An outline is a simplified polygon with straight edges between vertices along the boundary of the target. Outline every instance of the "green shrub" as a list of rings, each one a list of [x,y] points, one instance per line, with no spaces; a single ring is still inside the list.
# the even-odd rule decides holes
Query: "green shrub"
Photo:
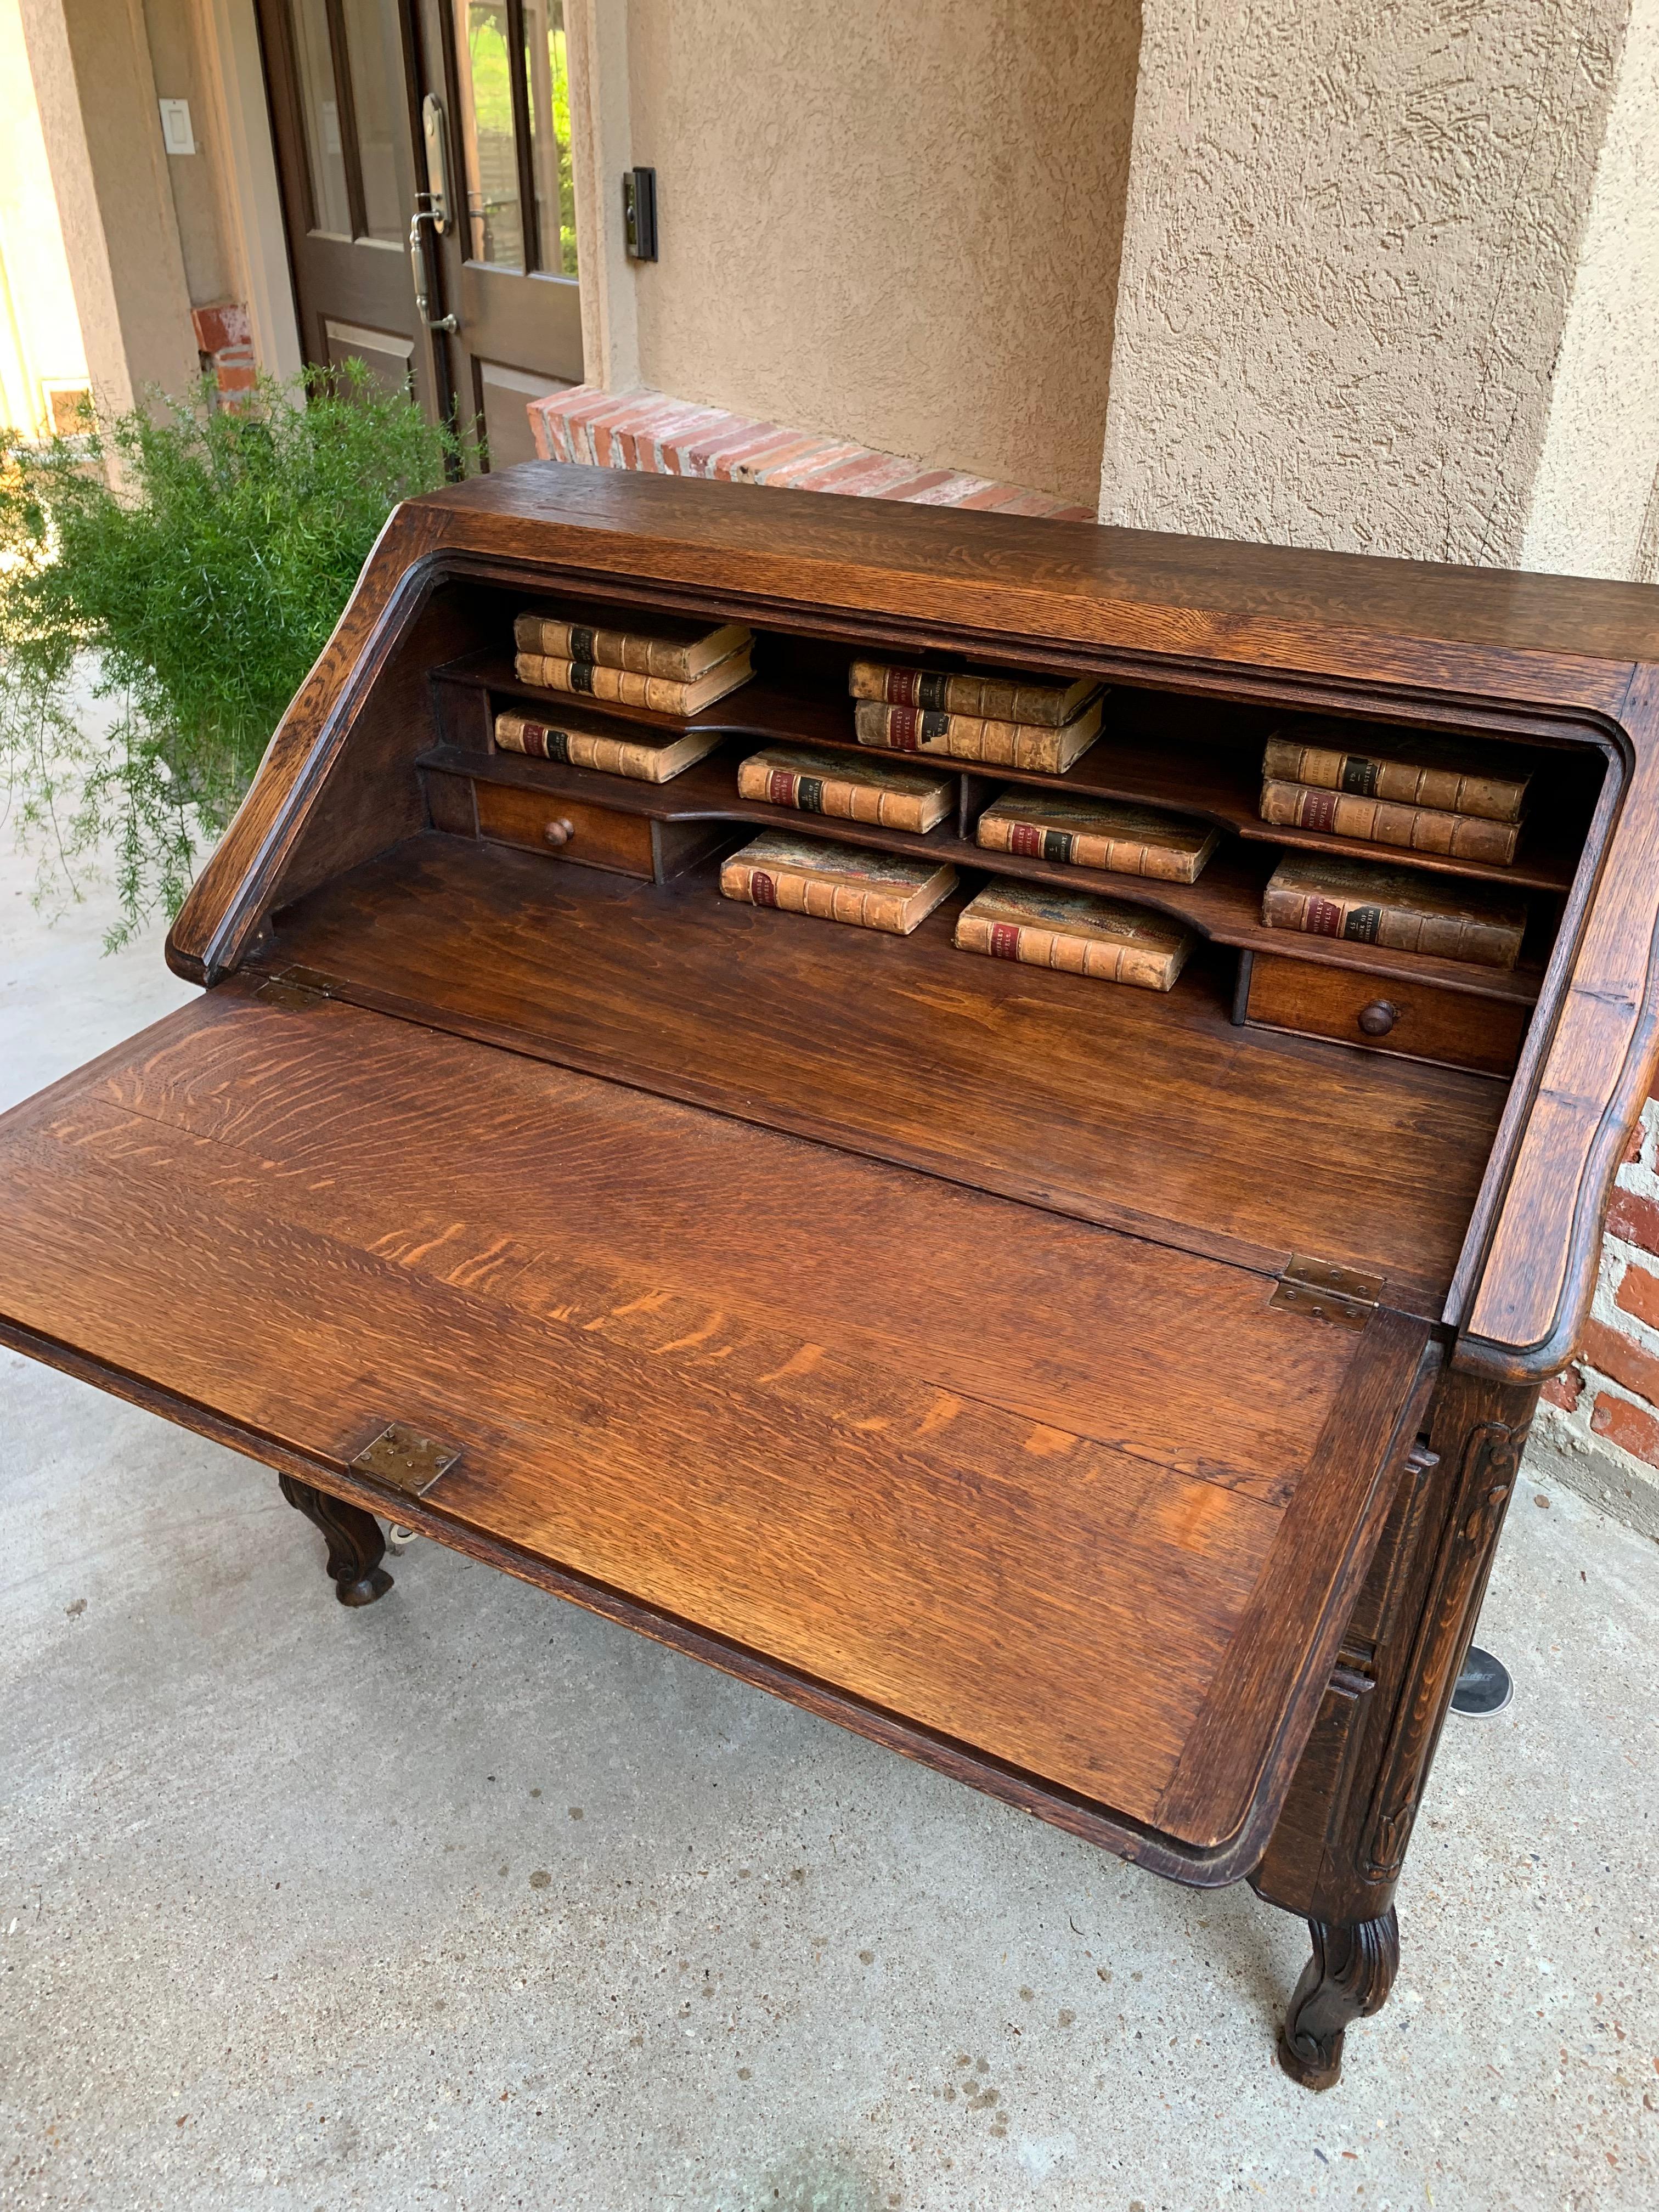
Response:
[[[211,380],[151,416],[136,411],[43,447],[0,434],[0,760],[12,812],[42,843],[42,885],[75,890],[78,862],[112,848],[122,917],[107,941],[121,944],[155,907],[177,912],[202,843],[216,840],[241,799],[276,722],[333,629],[374,539],[395,503],[442,482],[453,441],[354,364],[290,391],[265,380],[245,407],[216,407]],[[89,733],[76,708],[90,668],[93,696],[114,702],[112,728]]]

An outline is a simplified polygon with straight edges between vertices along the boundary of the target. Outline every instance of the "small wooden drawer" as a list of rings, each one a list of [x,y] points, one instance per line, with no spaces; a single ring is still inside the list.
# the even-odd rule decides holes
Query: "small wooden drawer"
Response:
[[[648,817],[614,811],[556,795],[479,781],[475,786],[479,836],[597,868],[649,879],[654,875],[652,823]]]
[[[1522,1005],[1433,988],[1386,981],[1351,970],[1257,953],[1251,959],[1246,1006],[1247,1021],[1498,1076],[1514,1070],[1530,1010]]]

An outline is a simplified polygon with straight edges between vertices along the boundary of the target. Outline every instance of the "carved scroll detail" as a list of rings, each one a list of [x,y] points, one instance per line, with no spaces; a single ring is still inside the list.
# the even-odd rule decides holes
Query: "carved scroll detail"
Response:
[[[1357,2019],[1375,2014],[1387,2001],[1399,1966],[1397,1917],[1392,1907],[1383,1916],[1352,1925],[1332,1925],[1314,1920],[1309,1923],[1314,1949],[1291,2001],[1280,2041],[1281,2064],[1302,2085],[1317,2090],[1331,2087],[1339,2077],[1346,2027]]]
[[[392,1577],[380,1565],[386,1547],[374,1516],[286,1474],[279,1474],[279,1487],[287,1502],[319,1528],[327,1542],[327,1571],[335,1583],[339,1603],[354,1608],[373,1603],[392,1587]]]
[[[1435,1577],[1413,1646],[1405,1692],[1396,1711],[1366,1825],[1364,1857],[1367,1875],[1375,1881],[1392,1881],[1401,1871],[1427,1765],[1470,1624],[1468,1618],[1510,1496],[1530,1425],[1489,1422],[1473,1429],[1466,1441],[1447,1534],[1442,1544]]]

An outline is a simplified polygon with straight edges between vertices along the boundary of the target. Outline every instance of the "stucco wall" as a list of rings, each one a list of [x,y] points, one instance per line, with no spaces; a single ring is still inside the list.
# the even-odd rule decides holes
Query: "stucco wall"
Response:
[[[1659,580],[1659,0],[1635,0],[1622,52],[1552,392],[1547,426],[1522,553],[1522,566],[1650,582]]]
[[[1315,10],[1289,0],[1146,0],[1114,373],[1102,479],[1102,519],[1217,534],[1504,565],[1519,558],[1548,416],[1551,376],[1567,313],[1630,0],[1517,0],[1474,8],[1460,0],[1370,0]]]
[[[647,386],[1091,502],[1097,485],[1139,34],[1138,0],[954,0],[921,9],[854,0],[832,9],[788,0],[759,9],[732,0],[629,0],[632,160],[657,167],[662,260],[636,273],[640,373]]]
[[[0,132],[0,422],[37,435],[52,427],[42,387],[49,382],[70,386],[86,382],[87,365],[24,42],[18,0],[0,0],[0,85],[5,88],[5,130]]]

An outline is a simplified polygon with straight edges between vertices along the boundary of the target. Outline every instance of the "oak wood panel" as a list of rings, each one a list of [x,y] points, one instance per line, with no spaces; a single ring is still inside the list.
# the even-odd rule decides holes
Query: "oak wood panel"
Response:
[[[1378,1475],[1370,1431],[1332,1412],[1351,1369],[1391,1356],[1396,1404],[1427,1336],[1419,1326],[1322,1333],[1311,1357],[1326,1372],[1286,1419],[1319,1428],[1306,1462],[1347,1468],[1347,1522],[1317,1480],[1305,1516],[1295,1491],[1282,1510],[1234,1489],[1044,1426],[982,1399],[945,1402],[913,1352],[873,1360],[866,1340],[811,1347],[789,1320],[757,1329],[730,1358],[595,1330],[584,1297],[530,1316],[501,1303],[476,1250],[445,1279],[404,1257],[428,1223],[377,1178],[410,1135],[410,1097],[369,1068],[350,1091],[364,1144],[333,1179],[350,1194],[332,1234],[308,1225],[318,1180],[309,1167],[283,1171],[263,1147],[191,1133],[147,1113],[154,1062],[161,1100],[178,1096],[185,1043],[200,1054],[186,1094],[212,1099],[230,1130],[304,1129],[321,1074],[308,1032],[331,1025],[337,1090],[351,1017],[242,1008],[262,1036],[215,1059],[225,1030],[188,1012],[152,1038],[144,1060],[0,1122],[0,1166],[11,1233],[0,1254],[0,1310],[8,1323],[339,1469],[391,1418],[463,1449],[424,1504],[442,1519],[511,1541],[665,1613],[703,1626],[1138,1820],[1150,1817],[1288,1522],[1310,1565],[1340,1575]],[[1260,1364],[1265,1309],[1231,1269],[1191,1268],[1211,1370],[1235,1365],[1271,1391]],[[457,1097],[485,1108],[501,1055],[447,1043]],[[1301,1652],[1291,1637],[1257,1662],[1281,1693],[1268,1719],[1274,1735],[1301,1679]],[[1103,1365],[1141,1323],[1121,1305],[1098,1350]],[[515,1184],[505,1180],[496,1238],[516,1236]],[[1202,1806],[1182,1840],[1203,1848],[1216,1819]],[[614,1203],[627,1190],[629,1151],[615,1146]]]
[[[1246,1009],[1249,1021],[1343,1041],[1358,1048],[1388,1051],[1506,1077],[1514,1068],[1527,1022],[1524,1008],[1409,985],[1379,988],[1373,978],[1334,968],[1319,968],[1259,954],[1251,963]]]
[[[325,1231],[332,1223],[405,1266],[491,1294],[531,1316],[571,1303],[578,1273],[591,1291],[586,1323],[653,1346],[679,1338],[704,1347],[716,1313],[722,1343],[787,1314],[805,1333],[869,1344],[872,1359],[913,1363],[935,1385],[1194,1476],[1283,1503],[1286,1472],[1308,1456],[1346,1358],[1326,1331],[1271,1307],[1270,1284],[1149,1244],[507,1054],[495,1053],[323,1000],[297,1010],[228,985],[210,997],[197,1024],[167,1036],[95,1086],[101,1101],[234,1152],[280,1198],[285,1217]],[[1276,1382],[1264,1395],[1254,1374],[1171,1374],[1164,1347],[1212,1305]],[[404,1225],[394,1245],[360,1208],[363,1191],[373,1206],[396,1206]],[[359,1092],[399,1101],[364,1124]]]
[[[1274,1271],[1301,1249],[1386,1276],[1395,1299],[1430,1309],[1443,1295],[1498,1115],[1500,1097],[1486,1079],[1306,1040],[1235,1030],[1218,981],[1192,963],[1171,994],[1145,993],[957,952],[949,942],[958,896],[902,940],[720,899],[710,871],[646,887],[428,835],[316,894],[279,919],[268,963],[320,972],[349,996],[702,1103],[1193,1250]]]
[[[1185,884],[1036,860],[991,848],[955,835],[948,821],[923,834],[820,816],[807,816],[736,794],[736,757],[699,763],[666,786],[637,785],[586,769],[499,754],[483,757],[444,744],[421,756],[421,767],[434,787],[465,775],[480,787],[500,785],[677,823],[716,819],[792,827],[815,838],[928,857],[964,868],[1119,898],[1172,915],[1215,942],[1245,949],[1266,949],[1309,966],[1335,966],[1374,980],[1427,985],[1450,994],[1529,1006],[1537,999],[1543,970],[1529,961],[1507,970],[1267,927],[1261,921],[1262,893],[1279,855],[1224,842],[1194,884]],[[464,824],[467,815],[453,797],[443,802]],[[994,790],[1000,778],[975,779]]]

